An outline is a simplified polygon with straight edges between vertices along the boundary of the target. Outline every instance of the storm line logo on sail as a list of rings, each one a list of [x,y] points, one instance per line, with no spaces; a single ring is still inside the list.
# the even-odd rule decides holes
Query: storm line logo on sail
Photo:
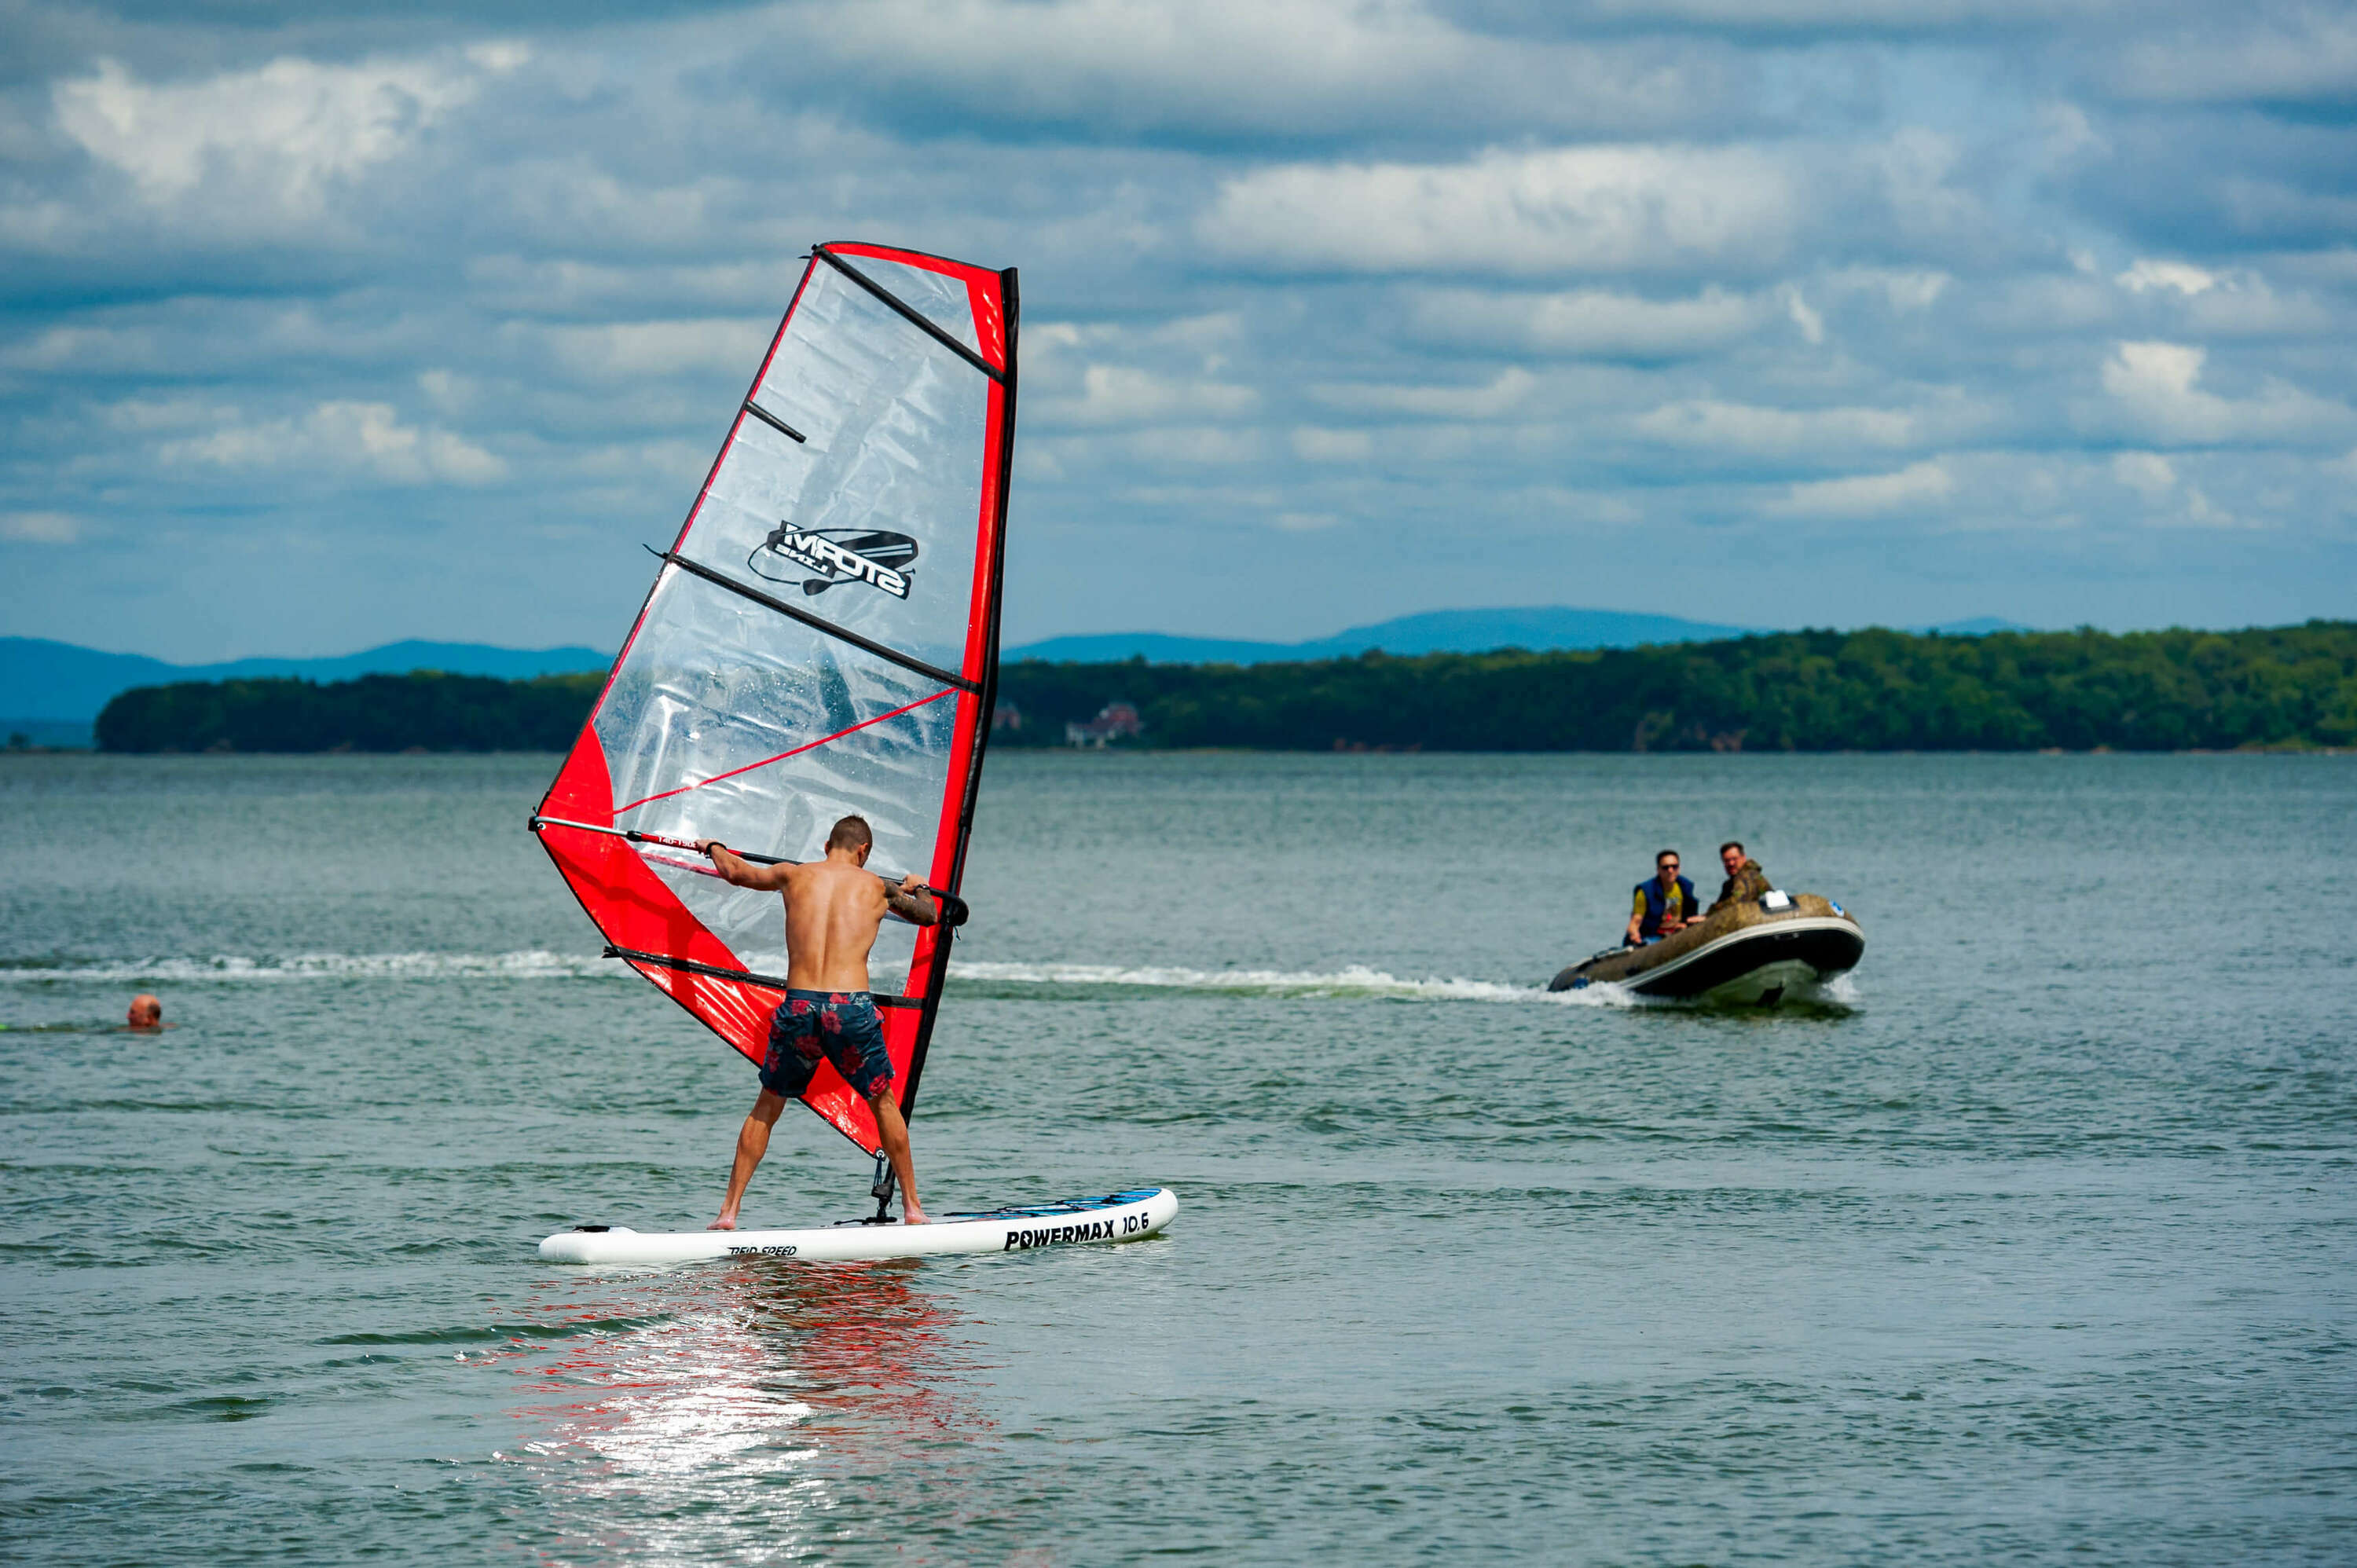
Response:
[[[860,580],[897,598],[907,599],[919,547],[916,540],[903,533],[868,530],[804,530],[783,521],[748,557],[748,564],[757,575],[781,584],[800,579],[803,594],[813,596],[842,583]]]

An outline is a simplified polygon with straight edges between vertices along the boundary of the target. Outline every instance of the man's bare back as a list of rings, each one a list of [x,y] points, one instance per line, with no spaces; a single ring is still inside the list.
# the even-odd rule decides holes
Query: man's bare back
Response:
[[[764,1089],[742,1128],[723,1208],[710,1230],[735,1230],[745,1188],[767,1148],[770,1130],[798,1083],[805,1087],[819,1047],[807,1043],[817,1028],[838,1039],[826,1047],[830,1060],[846,1031],[866,1036],[866,1056],[836,1062],[856,1090],[869,1100],[883,1147],[900,1183],[905,1223],[925,1222],[916,1194],[909,1142],[871,1000],[867,961],[885,915],[895,912],[922,926],[938,921],[939,906],[913,874],[895,886],[864,867],[873,844],[864,821],[846,817],[831,835],[825,859],[802,865],[759,865],[739,857],[714,840],[699,842],[721,876],[736,886],[783,895],[790,993],[772,1024],[770,1059],[764,1069]],[[783,1047],[799,1036],[807,1063],[798,1078],[788,1069],[771,1089],[772,1074],[793,1065]]]
[[[864,868],[865,854],[832,848],[824,860],[799,865],[758,865],[744,860],[712,840],[704,844],[722,876],[738,886],[783,894],[790,986],[797,989],[865,991],[870,988],[867,961],[886,914],[899,912],[922,924],[932,924],[939,912],[920,880],[910,874],[896,887]]]
[[[861,867],[833,858],[808,865],[780,868],[786,873],[783,896],[790,986],[802,989],[865,991],[870,988],[867,960],[889,905],[883,881]]]

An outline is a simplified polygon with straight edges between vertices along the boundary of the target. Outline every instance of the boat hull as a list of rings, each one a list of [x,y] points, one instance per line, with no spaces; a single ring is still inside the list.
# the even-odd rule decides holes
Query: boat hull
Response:
[[[1803,994],[1857,966],[1865,950],[1862,929],[1839,907],[1813,895],[1798,895],[1787,910],[1770,911],[1755,905],[1739,906],[1665,941],[1644,948],[1614,950],[1563,970],[1550,982],[1551,992],[1609,983],[1641,996],[1770,1006],[1790,996]]]

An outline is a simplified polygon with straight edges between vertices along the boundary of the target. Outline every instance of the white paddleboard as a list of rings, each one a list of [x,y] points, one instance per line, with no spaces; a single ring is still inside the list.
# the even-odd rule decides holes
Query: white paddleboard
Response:
[[[1150,1188],[984,1212],[946,1214],[925,1225],[843,1223],[818,1229],[725,1231],[639,1232],[625,1227],[584,1227],[551,1235],[539,1243],[539,1255],[544,1261],[598,1264],[646,1265],[756,1257],[813,1262],[861,1261],[941,1255],[1021,1251],[1047,1246],[1136,1240],[1161,1231],[1178,1211],[1177,1197],[1168,1188]]]

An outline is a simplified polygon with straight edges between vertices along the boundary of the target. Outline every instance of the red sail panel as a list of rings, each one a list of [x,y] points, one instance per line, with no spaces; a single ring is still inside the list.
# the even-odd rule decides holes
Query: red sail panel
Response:
[[[690,853],[613,836],[616,829],[681,840],[720,838],[740,852],[812,861],[840,816],[864,815],[877,838],[870,868],[958,890],[996,684],[1003,535],[1014,421],[1015,276],[887,246],[820,246],[606,686],[534,821],[551,857],[608,941],[638,971],[752,1060],[761,1060],[786,962],[780,899],[729,886]],[[904,1112],[912,1105],[950,950],[948,932],[888,921],[870,962]],[[877,1143],[870,1110],[823,1065],[804,1101],[871,1154]]]

